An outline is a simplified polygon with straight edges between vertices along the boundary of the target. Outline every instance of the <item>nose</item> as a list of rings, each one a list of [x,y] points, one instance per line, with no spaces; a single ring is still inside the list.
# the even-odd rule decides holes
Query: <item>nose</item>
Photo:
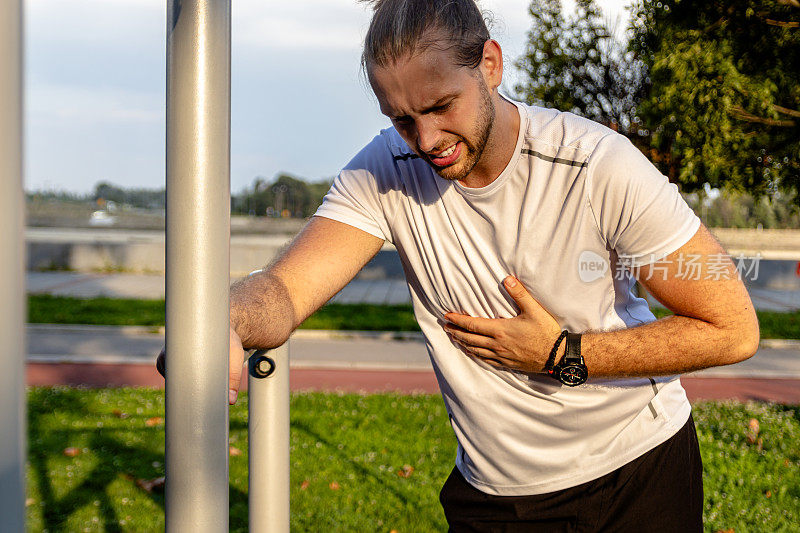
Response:
[[[441,137],[440,132],[436,123],[435,117],[423,116],[416,121],[417,145],[421,152],[429,152],[435,149],[439,144]]]

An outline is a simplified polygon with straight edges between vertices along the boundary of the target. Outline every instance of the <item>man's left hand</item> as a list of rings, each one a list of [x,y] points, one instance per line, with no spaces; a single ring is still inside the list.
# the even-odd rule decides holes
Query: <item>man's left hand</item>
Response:
[[[489,319],[454,313],[448,313],[443,316],[449,323],[444,326],[445,331],[469,354],[495,367],[533,373],[542,372],[551,350],[561,331],[558,323],[528,292],[519,280],[511,276],[504,278],[504,286],[521,311],[517,317],[506,319]]]

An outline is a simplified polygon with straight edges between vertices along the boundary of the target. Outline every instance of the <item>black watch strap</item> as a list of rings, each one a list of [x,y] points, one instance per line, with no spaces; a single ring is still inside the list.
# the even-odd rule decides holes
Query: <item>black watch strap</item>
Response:
[[[559,364],[562,365],[572,362],[579,363],[581,362],[581,334],[577,333],[567,333],[566,340],[565,353],[562,360]]]

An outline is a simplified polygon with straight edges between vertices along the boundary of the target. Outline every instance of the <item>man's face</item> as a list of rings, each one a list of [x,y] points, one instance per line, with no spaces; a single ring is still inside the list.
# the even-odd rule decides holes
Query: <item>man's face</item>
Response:
[[[450,52],[432,46],[414,56],[403,58],[385,67],[374,66],[368,69],[370,82],[380,105],[381,112],[390,119],[400,135],[419,156],[428,162],[441,177],[450,180],[463,180],[480,160],[492,130],[495,114],[494,104],[480,69],[456,66]]]

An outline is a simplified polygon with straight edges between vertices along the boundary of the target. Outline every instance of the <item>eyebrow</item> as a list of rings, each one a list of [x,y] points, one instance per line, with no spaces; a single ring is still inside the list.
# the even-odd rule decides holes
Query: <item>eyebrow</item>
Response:
[[[457,93],[451,93],[441,97],[437,100],[431,105],[421,110],[419,114],[426,114],[431,112],[440,107],[457,96]],[[393,120],[400,120],[408,117],[408,115],[401,115],[403,116],[389,117]]]

